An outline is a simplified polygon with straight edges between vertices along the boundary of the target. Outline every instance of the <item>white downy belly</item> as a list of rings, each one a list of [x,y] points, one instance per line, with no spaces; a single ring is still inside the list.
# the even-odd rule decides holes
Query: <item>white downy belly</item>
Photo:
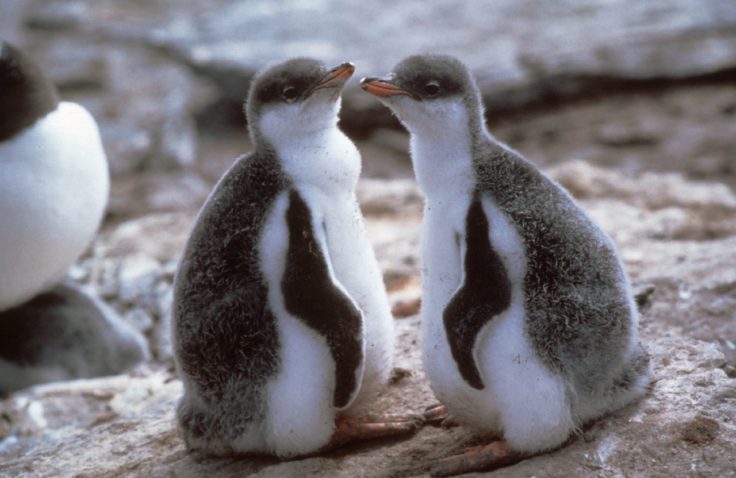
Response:
[[[0,145],[0,310],[6,309],[27,300],[62,277],[70,265],[79,257],[95,236],[106,206],[109,190],[108,167],[96,124],[85,108],[72,103],[61,103],[57,109],[35,124],[33,128]]]

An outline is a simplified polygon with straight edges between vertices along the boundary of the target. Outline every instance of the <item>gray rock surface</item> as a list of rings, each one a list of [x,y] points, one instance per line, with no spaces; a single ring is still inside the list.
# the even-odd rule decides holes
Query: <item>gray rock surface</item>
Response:
[[[574,194],[584,199],[588,210],[612,235],[621,247],[635,282],[654,284],[653,305],[647,312],[645,327],[655,327],[658,334],[666,334],[675,330],[700,339],[712,342],[730,340],[736,338],[736,211],[736,193],[721,183],[688,182],[678,173],[661,174],[647,173],[632,177],[611,171],[597,170],[582,162],[571,162],[553,168],[551,173]]]
[[[114,174],[190,166],[196,159],[199,141],[196,121],[216,124],[224,120],[242,124],[242,105],[252,75],[266,64],[294,56],[315,56],[332,65],[347,59],[358,63],[358,75],[383,74],[408,53],[445,52],[462,58],[476,74],[487,104],[493,112],[591,92],[609,92],[629,83],[724,75],[736,73],[736,3],[718,0],[635,1],[631,0],[580,2],[569,0],[544,4],[532,0],[458,3],[453,0],[395,2],[387,0],[364,2],[317,1],[219,0],[215,2],[158,0],[132,4],[110,0],[63,2],[36,0],[4,0],[1,24],[3,35],[34,53],[68,98],[80,101],[98,117]],[[360,135],[380,126],[396,124],[385,109],[357,88],[357,78],[348,85],[342,123]],[[601,141],[612,145],[632,141],[621,131],[603,131]]]
[[[410,51],[442,51],[461,55],[478,75],[497,137],[520,150],[568,188],[619,245],[637,290],[655,286],[641,321],[641,335],[653,354],[656,383],[644,401],[586,428],[566,447],[490,475],[524,477],[613,476],[735,476],[736,412],[736,194],[736,91],[728,84],[658,91],[661,79],[725,76],[736,71],[736,3],[716,0],[554,2],[506,1],[460,7],[457,2],[372,2],[232,0],[73,1],[3,0],[0,15],[1,34],[33,52],[67,97],[86,105],[98,118],[114,175],[110,212],[105,230],[69,275],[92,288],[150,340],[154,360],[122,376],[45,385],[0,398],[0,476],[163,476],[190,477],[370,476],[387,477],[423,476],[425,463],[478,442],[464,428],[423,428],[411,439],[368,444],[285,463],[268,458],[212,459],[187,454],[173,424],[173,408],[182,390],[172,368],[168,320],[175,266],[197,211],[211,187],[236,156],[250,150],[239,107],[253,72],[265,63],[295,54],[311,54],[335,63],[348,57],[359,65],[358,75],[384,72]],[[354,79],[344,101],[344,123],[357,138],[367,176],[404,180],[362,180],[357,191],[394,309],[410,314],[419,306],[419,231],[422,196],[413,182],[406,152],[407,138],[374,99],[359,92]],[[417,317],[398,319],[397,367],[405,370],[375,404],[375,411],[418,412],[434,401],[420,366]],[[500,110],[588,92],[611,93],[623,85],[657,86],[645,94],[605,98],[586,104],[572,104],[535,116],[493,115]]]
[[[174,426],[174,407],[182,388],[170,370],[141,368],[129,376],[90,380],[38,387],[0,402],[2,413],[0,474],[19,477],[97,476],[256,477],[313,476],[350,477],[394,477],[425,476],[424,466],[430,461],[459,451],[475,442],[466,429],[425,427],[409,440],[360,446],[324,455],[282,462],[266,457],[215,459],[187,454]],[[733,476],[732,452],[736,444],[736,393],[732,382],[720,368],[724,356],[714,345],[680,336],[651,338],[648,344],[654,357],[655,383],[651,392],[640,402],[584,429],[569,445],[557,451],[527,460],[490,476],[518,477],[657,476],[681,476],[695,471],[700,476]],[[376,411],[420,411],[433,400],[419,369],[417,348],[418,320],[408,318],[399,322],[401,364],[413,372],[386,390],[376,407]]]
[[[652,352],[655,378],[651,391],[641,402],[584,428],[567,446],[489,475],[506,477],[736,476],[732,456],[736,445],[736,394],[733,314],[736,231],[724,226],[718,239],[704,239],[693,231],[736,222],[734,194],[715,183],[705,184],[685,180],[680,174],[636,177],[574,161],[551,168],[550,173],[580,197],[583,205],[621,245],[623,257],[637,286],[653,283],[656,287],[641,321],[641,336]],[[44,385],[9,396],[0,402],[0,475],[27,477],[85,476],[268,477],[293,476],[351,476],[392,477],[425,476],[425,464],[479,442],[464,427],[440,428],[426,426],[411,438],[362,445],[283,463],[268,457],[213,459],[187,453],[174,425],[173,412],[182,388],[172,368],[166,318],[174,266],[194,217],[192,213],[156,214],[121,224],[105,232],[75,270],[75,277],[93,286],[126,317],[146,332],[157,350],[156,360],[123,376]],[[362,181],[359,192],[368,221],[368,231],[387,278],[392,302],[419,295],[417,254],[421,197],[412,181]],[[419,353],[419,322],[416,316],[396,321],[398,338],[396,366],[404,370],[375,403],[375,412],[420,412],[434,401],[421,368]],[[661,211],[681,222],[669,230]],[[719,213],[712,217],[702,212],[713,209]]]
[[[298,55],[316,56],[334,64],[349,59],[357,63],[360,74],[383,74],[407,54],[426,52],[442,52],[459,56],[478,74],[480,85],[487,97],[499,97],[496,101],[533,101],[549,94],[567,95],[587,86],[588,80],[603,78],[611,80],[644,80],[656,78],[679,78],[708,74],[736,67],[736,5],[730,2],[689,0],[634,2],[627,1],[561,2],[548,3],[508,1],[459,3],[452,0],[396,2],[385,0],[366,2],[342,2],[331,0],[274,3],[267,0],[234,2],[212,10],[201,17],[156,32],[155,40],[176,51],[196,68],[216,72],[240,73],[245,78],[267,63]],[[237,97],[240,90],[228,91]]]
[[[98,39],[91,35],[36,35],[35,48],[42,50],[35,56],[59,88],[64,99],[79,102],[89,109],[99,124],[112,172],[116,176],[139,172],[176,169],[193,165],[197,156],[198,138],[195,122],[195,114],[211,97],[211,92],[184,67],[166,59],[163,55],[143,46]]]
[[[89,109],[99,123],[113,175],[118,176],[142,171],[175,169],[193,165],[196,159],[198,142],[195,120],[196,112],[212,100],[212,91],[186,68],[155,49],[136,40],[135,32],[149,31],[166,18],[172,18],[177,11],[172,3],[165,9],[155,3],[137,8],[108,2],[49,2],[38,0],[8,0],[7,17],[5,1],[0,22],[3,36],[28,51],[44,69],[60,90],[63,99],[79,102]]]

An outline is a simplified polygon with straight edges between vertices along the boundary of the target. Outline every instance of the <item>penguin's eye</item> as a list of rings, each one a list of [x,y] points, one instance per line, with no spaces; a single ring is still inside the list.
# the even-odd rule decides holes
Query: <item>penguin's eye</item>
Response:
[[[438,81],[435,80],[431,80],[425,84],[424,89],[424,93],[429,97],[433,97],[438,95],[440,91],[440,86]]]
[[[296,100],[298,96],[298,93],[296,88],[292,86],[287,86],[283,88],[281,95],[282,99],[288,103],[290,103]]]

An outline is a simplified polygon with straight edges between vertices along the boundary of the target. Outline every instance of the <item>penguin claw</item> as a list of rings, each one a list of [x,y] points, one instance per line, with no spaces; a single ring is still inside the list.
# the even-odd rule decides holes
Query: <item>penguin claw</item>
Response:
[[[446,477],[466,473],[480,471],[488,471],[511,465],[523,459],[523,455],[510,449],[505,441],[501,440],[492,442],[490,444],[473,447],[458,455],[454,455],[434,462],[429,465],[429,474],[433,477]]]
[[[336,420],[336,428],[330,441],[321,451],[325,451],[355,442],[380,438],[397,437],[412,434],[419,430],[425,422],[422,416],[413,414],[405,415],[385,414],[383,415],[369,415],[356,417],[346,416],[339,416]]]
[[[349,419],[364,423],[384,423],[388,424],[393,423],[403,423],[412,422],[419,426],[425,425],[426,421],[423,415],[415,414],[396,414],[384,413],[386,414],[369,415],[365,415],[357,417],[350,417],[344,416],[337,419]]]
[[[451,421],[452,420],[449,416],[448,410],[444,404],[439,403],[426,407],[422,415],[425,420],[427,424],[435,426],[439,425],[445,428],[449,427],[444,426],[445,422]]]

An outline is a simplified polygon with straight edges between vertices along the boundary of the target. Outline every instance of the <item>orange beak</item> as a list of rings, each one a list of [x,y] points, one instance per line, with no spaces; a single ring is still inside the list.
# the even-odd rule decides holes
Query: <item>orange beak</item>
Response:
[[[376,96],[385,97],[400,95],[405,95],[417,100],[421,99],[415,93],[409,90],[401,88],[388,81],[377,78],[363,78],[361,81],[361,88],[365,91]]]
[[[348,62],[346,62],[328,71],[327,74],[308,91],[307,96],[311,95],[314,92],[321,89],[334,88],[343,86],[348,79],[352,76],[355,70],[355,64]]]

